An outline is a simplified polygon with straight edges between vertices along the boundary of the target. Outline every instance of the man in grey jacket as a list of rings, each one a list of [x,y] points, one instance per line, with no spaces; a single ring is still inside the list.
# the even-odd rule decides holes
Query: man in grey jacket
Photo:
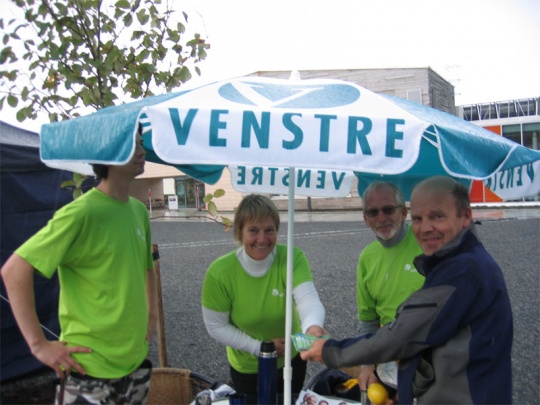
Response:
[[[513,335],[512,315],[506,285],[500,268],[479,240],[475,232],[467,189],[449,177],[432,177],[418,184],[413,191],[411,199],[411,216],[413,231],[424,253],[415,260],[416,269],[427,278],[422,289],[414,293],[399,307],[395,320],[371,335],[339,341],[333,340],[316,340],[310,349],[300,354],[305,360],[323,361],[330,368],[399,360],[398,389],[399,404],[412,404],[416,398],[417,404],[512,404],[511,350]]]

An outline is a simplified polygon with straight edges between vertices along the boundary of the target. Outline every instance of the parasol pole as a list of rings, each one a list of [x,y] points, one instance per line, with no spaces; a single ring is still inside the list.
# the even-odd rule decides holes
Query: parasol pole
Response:
[[[287,241],[288,245],[287,252],[287,268],[286,291],[286,310],[285,345],[285,360],[283,373],[284,385],[284,405],[291,405],[292,378],[291,357],[291,348],[292,342],[291,338],[292,330],[292,300],[293,278],[293,269],[294,231],[295,191],[295,186],[296,182],[295,177],[296,173],[295,168],[291,166],[289,169],[289,185],[288,208],[288,230]],[[300,73],[296,70],[291,72],[289,79],[291,81],[297,81],[301,80]]]
[[[295,168],[290,166],[289,173],[289,185],[288,208],[288,232],[287,239],[288,243],[287,254],[287,268],[286,291],[286,310],[285,345],[285,360],[283,376],[284,380],[284,405],[291,405],[291,382],[292,378],[291,357],[291,348],[292,342],[291,338],[292,330],[292,299],[293,279],[294,227],[295,195]]]

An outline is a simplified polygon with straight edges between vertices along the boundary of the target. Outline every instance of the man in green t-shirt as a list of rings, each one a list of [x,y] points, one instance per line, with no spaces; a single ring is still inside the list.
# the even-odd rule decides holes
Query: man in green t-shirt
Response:
[[[379,327],[392,321],[396,314],[397,307],[413,292],[421,288],[424,282],[424,277],[418,273],[413,263],[414,258],[423,252],[420,248],[410,228],[405,222],[407,211],[403,194],[395,184],[387,182],[372,182],[363,194],[363,217],[365,222],[375,233],[376,239],[363,249],[359,257],[357,272],[357,291],[358,313],[360,324],[360,335],[376,332]],[[375,365],[363,365],[361,369],[359,380],[360,389],[365,390],[371,383],[379,381],[374,371]],[[393,365],[381,365],[379,371],[379,375]]]
[[[144,403],[148,391],[152,364],[147,360],[148,344],[154,332],[157,318],[157,300],[156,277],[153,266],[149,218],[145,205],[129,195],[132,180],[144,171],[145,157],[141,136],[137,134],[135,151],[130,161],[122,166],[93,164],[95,175],[100,181],[97,187],[57,211],[49,223],[18,248],[6,262],[1,271],[15,319],[34,356],[57,373],[61,381],[56,402],[71,403]],[[33,285],[34,270],[49,279],[57,270],[60,282],[59,315],[61,335],[58,341],[48,341],[40,326],[35,307]]]

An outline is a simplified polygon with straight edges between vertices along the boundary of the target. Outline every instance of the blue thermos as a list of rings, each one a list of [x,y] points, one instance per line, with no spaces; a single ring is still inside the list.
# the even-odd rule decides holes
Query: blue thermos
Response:
[[[258,360],[258,405],[273,405],[277,404],[277,354],[275,349],[275,345],[273,341],[263,341],[260,348],[260,352]]]

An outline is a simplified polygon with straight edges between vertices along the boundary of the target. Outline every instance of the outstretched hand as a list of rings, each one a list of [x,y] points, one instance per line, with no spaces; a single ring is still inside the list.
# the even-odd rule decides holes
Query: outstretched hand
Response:
[[[60,378],[62,378],[70,374],[71,370],[74,369],[79,373],[84,375],[86,372],[82,366],[70,356],[73,353],[89,353],[93,350],[89,348],[76,346],[72,347],[68,347],[66,342],[54,341],[49,341],[47,340],[32,349],[32,352],[37,359],[53,369]]]
[[[300,352],[300,355],[303,360],[310,361],[314,361],[321,362],[323,361],[322,354],[322,350],[324,345],[328,339],[318,339],[313,342],[311,346],[308,350]]]
[[[327,336],[331,336],[329,332],[325,329],[317,325],[312,325],[306,330],[306,334],[312,335],[318,337]]]

